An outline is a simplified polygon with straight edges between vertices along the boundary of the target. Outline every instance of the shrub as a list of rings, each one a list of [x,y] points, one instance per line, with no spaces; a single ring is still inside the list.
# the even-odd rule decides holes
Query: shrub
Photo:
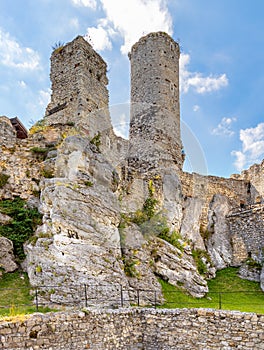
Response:
[[[4,187],[7,183],[10,176],[4,173],[0,173],[0,189]]]
[[[208,270],[206,262],[211,263],[211,260],[209,255],[206,251],[199,249],[195,249],[197,250],[192,250],[192,255],[196,264],[198,272],[202,275],[204,275],[206,274]]]
[[[9,239],[13,242],[15,255],[22,261],[25,257],[23,246],[24,242],[26,242],[33,234],[36,228],[42,221],[42,216],[36,208],[30,208],[27,206],[25,201],[18,197],[13,200],[8,200],[0,201],[0,212],[4,214],[8,215],[12,218],[11,222],[5,225],[0,225],[0,235],[5,237]]]
[[[101,134],[99,131],[98,134],[95,135],[90,141],[91,144],[95,145],[95,148],[96,146],[98,152],[99,152],[99,148],[101,144]]]
[[[182,252],[184,251],[184,247],[181,241],[182,239],[180,235],[177,231],[173,231],[172,233],[169,232],[169,228],[165,228],[159,235],[158,237],[166,241],[171,244]]]
[[[63,42],[59,41],[55,43],[52,47],[54,53],[56,53],[56,54],[61,52],[65,45]]]
[[[131,277],[138,278],[140,277],[140,273],[137,270],[135,266],[136,265],[138,264],[138,260],[134,258],[123,258],[124,267],[124,271],[126,275],[126,276]]]

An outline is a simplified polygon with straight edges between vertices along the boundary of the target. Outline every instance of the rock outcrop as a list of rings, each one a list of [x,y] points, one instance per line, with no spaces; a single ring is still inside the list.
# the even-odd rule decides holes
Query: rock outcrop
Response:
[[[18,267],[18,266],[15,261],[15,258],[13,250],[13,242],[8,239],[4,237],[0,237],[0,266],[1,270],[0,271],[0,276],[2,273],[2,271],[6,273],[15,271]]]

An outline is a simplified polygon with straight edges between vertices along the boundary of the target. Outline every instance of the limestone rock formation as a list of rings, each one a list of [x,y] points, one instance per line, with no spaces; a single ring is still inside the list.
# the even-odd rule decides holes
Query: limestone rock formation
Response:
[[[1,272],[2,270],[5,272],[11,272],[15,271],[18,267],[15,261],[15,259],[13,249],[13,242],[8,239],[4,237],[0,237],[0,265],[1,269],[0,273],[3,273]]]
[[[155,273],[163,279],[176,286],[181,287],[189,292],[193,296],[198,297],[202,297],[208,291],[207,282],[198,272],[191,254],[191,249],[187,246],[180,250],[164,240],[157,238],[150,243],[148,248],[155,263],[154,268]]]
[[[104,298],[99,294],[95,297],[98,304],[103,303],[107,295],[119,300],[120,286],[127,287],[127,283],[123,269],[118,228],[119,220],[119,203],[117,197],[114,193],[113,179],[114,169],[93,146],[88,140],[81,137],[73,136],[65,140],[59,150],[55,165],[55,178],[46,180],[42,182],[41,202],[43,215],[43,225],[38,230],[36,237],[36,243],[26,245],[28,272],[32,285],[44,285],[63,284],[61,290],[51,296],[52,302],[69,302],[69,293],[64,294],[68,285],[82,285],[87,284],[91,286],[104,285]]]
[[[209,237],[207,241],[207,248],[213,262],[213,264],[217,269],[221,269],[230,265],[232,260],[232,248],[230,238],[228,223],[226,219],[226,216],[229,212],[231,208],[228,198],[224,196],[220,195],[215,195],[210,205],[209,214],[208,227]]]
[[[200,232],[200,219],[202,212],[203,200],[199,198],[195,198],[187,197],[184,203],[183,212],[183,218],[181,226],[181,233],[182,237],[186,240],[190,240],[193,244],[195,249],[205,250],[204,242]]]

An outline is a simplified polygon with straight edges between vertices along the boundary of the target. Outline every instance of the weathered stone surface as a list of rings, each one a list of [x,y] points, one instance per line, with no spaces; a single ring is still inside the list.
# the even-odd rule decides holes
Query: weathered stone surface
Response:
[[[173,169],[166,169],[165,173],[162,177],[162,187],[163,197],[162,206],[162,210],[166,217],[168,225],[174,230],[179,231],[180,229],[182,218],[182,199],[181,184],[178,176]]]
[[[12,125],[11,121],[7,117],[3,116],[0,116],[0,146],[4,146],[5,148],[9,148],[9,149],[14,147],[16,143],[16,132]]]
[[[230,229],[230,234],[232,238],[233,246],[233,264],[240,265],[249,257],[259,263],[263,263],[263,256],[264,238],[263,234],[264,230],[264,206],[255,205],[248,209],[235,211],[228,216],[228,220]]]
[[[144,305],[153,304],[155,301],[159,303],[163,300],[161,288],[153,271],[155,270],[155,264],[147,247],[148,243],[139,229],[136,224],[132,224],[121,231],[121,243],[124,265],[129,285],[132,289],[130,292],[130,299],[136,301],[132,304],[137,304],[137,296],[136,294],[137,290],[141,290],[139,304]]]
[[[155,350],[159,349],[163,350],[216,349],[231,350],[229,349],[258,350],[263,350],[263,334],[264,320],[262,315],[229,311],[217,311],[205,309],[166,309],[160,310],[131,308],[118,310],[97,310],[87,309],[83,312],[77,311],[33,315],[21,321],[11,322],[1,322],[0,327],[1,336],[0,341],[1,349],[18,350],[30,349],[35,350],[41,349],[58,350],[81,350],[85,349],[100,350],[137,350],[142,349]]]
[[[202,212],[203,200],[199,198],[192,198],[188,197],[184,202],[183,211],[183,218],[181,226],[181,235],[184,240],[188,240],[192,241],[194,248],[197,249],[205,250],[204,242],[200,232],[200,219]]]
[[[252,192],[253,196],[253,202],[260,201],[261,201],[261,196],[263,199],[264,193],[264,179],[263,175],[264,169],[264,160],[259,164],[255,164],[253,165],[247,170],[242,171],[240,175],[232,175],[232,177],[238,178],[248,182],[249,184],[250,182],[250,191]]]
[[[192,295],[196,297],[202,297],[208,290],[207,283],[204,278],[199,275],[196,268],[195,263],[192,257],[190,248],[187,245],[182,251],[172,245],[166,241],[159,238],[156,238],[151,241],[148,248],[155,263],[154,265],[155,273],[159,276],[166,280],[170,283],[176,286],[182,286],[186,290]]]
[[[13,242],[8,239],[4,237],[0,237],[0,267],[6,272],[11,272],[15,271],[18,267],[15,261],[15,259],[13,249]]]
[[[229,228],[226,216],[230,210],[230,203],[228,198],[224,196],[220,195],[215,195],[210,205],[208,216],[208,230],[210,234],[207,243],[207,248],[213,262],[213,264],[217,269],[221,269],[225,267],[229,266],[232,260],[232,248],[230,240]]]
[[[261,268],[260,266],[254,267],[255,266],[250,266],[249,261],[245,263],[239,268],[239,276],[244,279],[250,280],[251,281],[260,282],[260,278]]]
[[[28,272],[32,285],[63,285],[58,289],[49,297],[52,302],[68,302],[73,303],[78,296],[72,299],[71,293],[67,292],[67,285],[82,285],[87,284],[92,287],[104,283],[105,296],[98,294],[95,298],[94,303],[108,304],[107,293],[114,301],[117,296],[119,303],[120,285],[127,287],[127,282],[124,274],[121,256],[120,239],[118,229],[119,219],[119,203],[112,189],[113,168],[99,153],[93,152],[93,148],[89,141],[80,137],[75,136],[66,139],[59,149],[55,165],[56,178],[43,180],[41,196],[43,216],[43,225],[38,229],[36,245],[29,243],[26,247]]]
[[[0,211],[0,224],[8,224],[12,219],[11,217],[5,214],[2,214]]]

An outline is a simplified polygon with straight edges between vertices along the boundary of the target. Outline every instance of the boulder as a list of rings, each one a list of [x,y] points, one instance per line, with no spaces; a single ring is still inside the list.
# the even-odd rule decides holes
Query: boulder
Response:
[[[18,267],[15,261],[15,259],[13,249],[13,245],[12,241],[4,237],[0,237],[0,267],[6,272],[11,272],[15,271]]]

